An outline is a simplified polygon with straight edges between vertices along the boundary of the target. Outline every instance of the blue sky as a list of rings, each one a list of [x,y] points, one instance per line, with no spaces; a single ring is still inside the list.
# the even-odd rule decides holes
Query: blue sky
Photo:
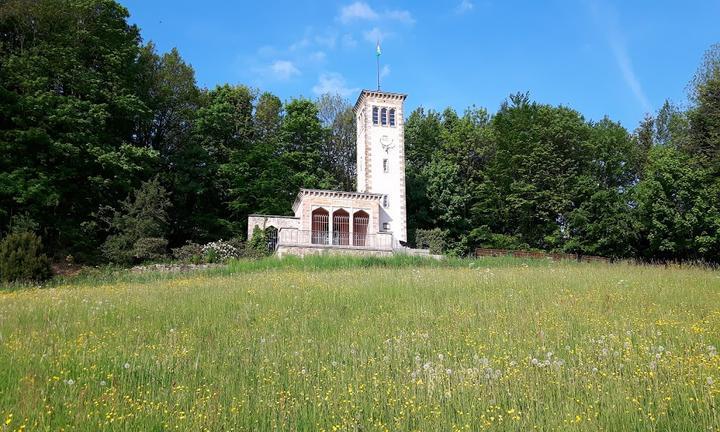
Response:
[[[130,10],[130,21],[140,26],[144,40],[153,40],[161,52],[177,47],[184,59],[194,67],[199,86],[208,87],[226,83],[247,85],[272,92],[284,99],[297,96],[314,97],[325,91],[338,92],[354,102],[359,89],[376,87],[375,43],[381,38],[382,89],[408,94],[407,108],[423,107],[439,110],[451,105],[460,112],[472,105],[484,107],[493,113],[510,93],[529,91],[534,101],[569,106],[581,112],[587,119],[599,120],[606,115],[633,130],[646,112],[655,112],[667,98],[679,104],[685,103],[686,87],[708,46],[720,42],[720,1],[539,1],[459,0],[417,2],[403,1],[253,1],[119,0]]]

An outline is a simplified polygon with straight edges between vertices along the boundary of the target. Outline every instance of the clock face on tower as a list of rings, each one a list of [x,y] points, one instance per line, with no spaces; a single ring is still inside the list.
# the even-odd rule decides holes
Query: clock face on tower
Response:
[[[395,145],[394,140],[386,135],[383,135],[380,139],[380,143],[382,147],[385,151],[387,154],[392,149],[393,149]]]

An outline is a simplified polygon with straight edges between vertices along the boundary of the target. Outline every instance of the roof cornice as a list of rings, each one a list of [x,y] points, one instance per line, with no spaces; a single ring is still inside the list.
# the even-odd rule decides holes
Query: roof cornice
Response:
[[[356,112],[362,100],[366,97],[381,97],[389,99],[394,99],[403,101],[407,98],[407,94],[387,92],[378,90],[369,90],[365,89],[361,91],[361,92],[353,108],[353,111]]]

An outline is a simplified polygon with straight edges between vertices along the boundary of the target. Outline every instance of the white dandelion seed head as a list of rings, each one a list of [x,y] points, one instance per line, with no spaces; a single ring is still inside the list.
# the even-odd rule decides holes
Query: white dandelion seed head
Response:
[[[123,366],[125,368],[123,369],[128,369],[130,368],[130,364],[126,362]]]

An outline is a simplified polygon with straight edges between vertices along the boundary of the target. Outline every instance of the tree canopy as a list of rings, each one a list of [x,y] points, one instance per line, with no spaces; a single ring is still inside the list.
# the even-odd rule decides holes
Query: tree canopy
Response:
[[[197,87],[194,70],[176,49],[160,54],[152,42],[144,42],[137,27],[128,23],[129,11],[114,0],[10,0],[0,3],[0,234],[7,234],[21,226],[43,238],[45,249],[56,258],[71,254],[81,261],[104,261],[109,250],[124,249],[125,262],[138,255],[137,249],[151,250],[244,235],[248,213],[288,214],[299,187],[353,190],[355,186],[355,121],[351,105],[339,95],[323,95],[316,100],[297,98],[283,101],[269,92],[241,85],[220,85],[210,89]],[[405,120],[406,179],[409,241],[414,243],[417,230],[441,232],[447,252],[466,255],[479,246],[539,249],[652,260],[691,260],[720,261],[720,45],[711,46],[691,81],[687,106],[668,101],[655,113],[649,113],[632,133],[609,118],[591,122],[570,107],[542,104],[525,93],[511,94],[495,113],[473,106],[460,113],[450,107],[440,112],[417,107]]]

